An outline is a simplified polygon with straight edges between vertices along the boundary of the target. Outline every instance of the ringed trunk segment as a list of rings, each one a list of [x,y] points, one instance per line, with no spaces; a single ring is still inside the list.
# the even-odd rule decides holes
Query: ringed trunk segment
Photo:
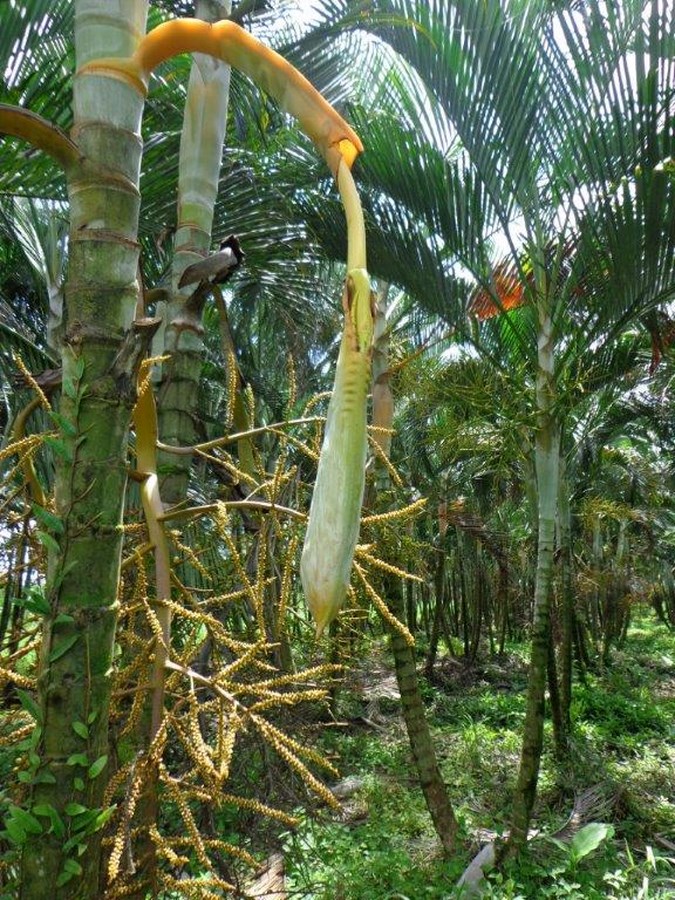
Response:
[[[161,313],[165,321],[162,352],[169,357],[162,366],[158,395],[158,409],[161,440],[165,443],[183,446],[196,443],[195,424],[204,347],[202,316],[204,303],[208,295],[195,284],[179,287],[186,269],[208,257],[211,244],[214,209],[217,198],[228,111],[231,66],[212,56],[195,52],[193,56],[184,108],[179,154],[177,200],[177,218],[171,274],[171,291]],[[163,498],[169,505],[184,501],[188,490],[192,461],[192,456],[172,458],[160,453],[158,460],[162,475],[160,484]],[[231,13],[230,0],[198,0],[194,14],[201,20],[214,23]]]
[[[145,36],[133,56],[126,59],[103,58],[87,63],[79,72],[110,72],[145,94],[152,71],[161,63],[178,54],[198,52],[212,55],[242,71],[275,99],[283,109],[297,119],[302,129],[314,142],[336,176],[339,162],[342,158],[349,168],[363,148],[360,138],[305,77],[283,58],[232,21],[222,21],[212,24],[197,19],[183,18],[163,23]]]

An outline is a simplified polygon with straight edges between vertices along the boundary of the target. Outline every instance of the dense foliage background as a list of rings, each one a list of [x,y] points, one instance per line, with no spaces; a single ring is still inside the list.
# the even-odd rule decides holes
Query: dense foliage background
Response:
[[[36,665],[54,579],[46,561],[64,545],[54,498],[55,472],[71,459],[69,420],[60,371],[68,337],[69,193],[61,169],[27,143],[0,141],[0,366],[3,481],[0,496],[0,645],[3,896],[15,896],[22,849],[40,834],[71,846],[59,890],[74,892],[94,834],[107,848],[99,877],[107,896],[218,896],[244,889],[252,859],[282,853],[269,866],[270,885],[304,898],[449,897],[477,848],[511,831],[484,892],[492,897],[667,897],[675,890],[675,643],[673,359],[675,272],[675,10],[664,0],[451,0],[325,1],[311,5],[272,0],[234,4],[231,16],[298,67],[356,129],[366,149],[353,168],[365,209],[371,274],[380,314],[375,376],[394,393],[393,437],[388,455],[372,440],[359,551],[348,603],[328,635],[316,642],[296,571],[340,333],[345,249],[343,215],[330,173],[293,122],[247,78],[233,71],[211,245],[234,233],[246,258],[201,312],[195,386],[185,440],[169,440],[161,411],[171,378],[154,375],[162,441],[202,447],[184,463],[184,489],[177,489],[179,463],[167,451],[160,461],[171,556],[173,620],[159,784],[135,772],[139,758],[161,744],[143,741],[144,706],[159,607],[137,479],[126,491],[109,749],[76,765],[107,782],[103,802],[76,802],[60,825],[31,801],[41,770]],[[139,276],[146,317],[165,316],[175,271],[180,145],[192,59],[182,55],[162,65],[152,81],[143,119]],[[74,2],[13,0],[0,9],[0,102],[36,112],[67,132],[72,124]],[[150,3],[148,27],[193,12],[191,3]],[[329,813],[325,783],[336,784],[342,810]],[[135,434],[131,431],[127,467],[134,472]],[[149,354],[169,352],[159,333]],[[135,870],[134,853],[153,861]]]

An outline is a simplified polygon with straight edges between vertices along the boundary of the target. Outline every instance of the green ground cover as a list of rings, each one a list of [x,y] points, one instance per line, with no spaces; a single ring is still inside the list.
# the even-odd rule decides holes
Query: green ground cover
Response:
[[[325,812],[303,819],[299,829],[283,838],[290,897],[306,900],[447,900],[461,896],[454,885],[469,860],[490,833],[499,833],[506,827],[519,750],[526,675],[521,647],[511,647],[505,658],[468,669],[456,660],[441,662],[435,686],[425,685],[425,698],[444,775],[464,828],[466,855],[451,861],[442,860],[416,781],[405,733],[393,700],[381,703],[375,728],[361,725],[328,730],[322,738],[325,751],[337,757],[343,775],[362,776],[363,787],[346,802],[342,817]],[[536,835],[525,858],[490,880],[485,896],[507,900],[574,897],[580,900],[636,900],[675,897],[675,635],[645,611],[636,620],[623,647],[613,653],[610,665],[587,675],[585,683],[575,684],[574,734],[568,757],[558,761],[550,748],[544,756],[535,819]],[[591,787],[597,788],[584,821],[605,822],[612,828],[587,830],[572,842],[549,839],[568,819],[576,797]],[[341,701],[344,709],[354,712],[355,696],[347,692]]]

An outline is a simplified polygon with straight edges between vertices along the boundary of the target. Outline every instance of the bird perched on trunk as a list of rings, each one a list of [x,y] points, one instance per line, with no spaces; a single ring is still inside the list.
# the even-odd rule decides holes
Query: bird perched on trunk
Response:
[[[222,284],[226,282],[243,260],[244,254],[235,235],[231,235],[220,244],[219,251],[187,267],[184,271],[178,283],[179,288],[198,283]]]

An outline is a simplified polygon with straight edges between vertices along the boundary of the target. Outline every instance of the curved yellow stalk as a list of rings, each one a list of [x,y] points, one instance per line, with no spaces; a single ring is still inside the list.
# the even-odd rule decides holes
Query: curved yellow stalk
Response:
[[[222,21],[212,24],[196,19],[183,18],[165,22],[146,35],[140,43],[133,57],[127,59],[107,58],[89,61],[80,71],[90,73],[98,71],[114,72],[116,76],[142,91],[146,91],[150,74],[161,63],[178,54],[192,52],[206,53],[218,58],[242,71],[279,102],[283,109],[298,119],[301,127],[315,143],[336,175],[338,161],[343,158],[349,167],[363,148],[359,137],[303,75],[282,57],[231,21]],[[330,152],[339,147],[337,158]]]
[[[37,114],[15,106],[0,103],[0,132],[26,141],[35,147],[47,153],[67,172],[80,161],[80,152],[78,148],[62,130]]]
[[[20,458],[30,498],[34,503],[43,508],[47,508],[48,502],[47,497],[37,476],[31,453],[26,453]],[[14,442],[20,442],[25,436],[26,423],[33,412],[43,404],[43,399],[39,396],[34,398],[17,414],[14,425],[12,435]]]

